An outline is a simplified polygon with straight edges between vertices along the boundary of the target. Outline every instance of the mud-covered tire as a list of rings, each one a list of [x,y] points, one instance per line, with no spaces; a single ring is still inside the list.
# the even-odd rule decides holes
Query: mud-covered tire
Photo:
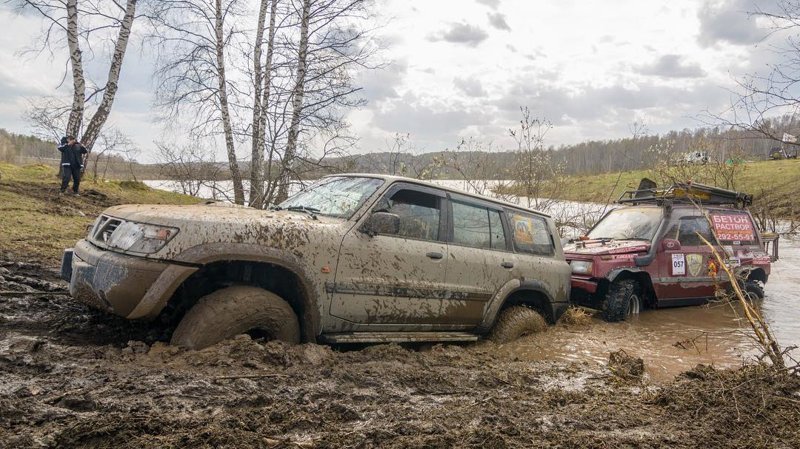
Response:
[[[173,333],[171,340],[172,345],[193,349],[201,349],[250,330],[259,330],[273,339],[293,343],[300,343],[300,329],[297,317],[290,305],[284,300],[275,294],[260,288],[248,286],[233,286],[216,291],[203,297],[185,315]]]
[[[643,307],[643,303],[639,287],[636,281],[629,279],[624,279],[613,282],[610,287],[603,303],[603,318],[609,322],[617,322],[625,320],[634,315],[638,315]]]
[[[490,340],[496,343],[505,343],[513,341],[523,336],[540,332],[547,328],[547,323],[543,316],[536,311],[530,308],[523,306],[512,306],[501,311],[489,336]]]
[[[744,287],[745,292],[751,299],[755,299],[759,300],[764,298],[765,295],[764,290],[764,285],[760,281],[750,280],[745,283]]]

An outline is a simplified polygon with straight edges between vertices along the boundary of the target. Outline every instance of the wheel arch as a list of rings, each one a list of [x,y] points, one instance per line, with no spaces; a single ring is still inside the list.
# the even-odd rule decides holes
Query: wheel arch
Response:
[[[650,305],[654,304],[656,297],[655,291],[650,273],[635,267],[631,267],[627,268],[621,268],[613,270],[606,276],[604,284],[602,288],[604,296],[611,284],[616,281],[628,279],[636,281],[641,289],[641,293],[643,297]]]
[[[547,287],[540,281],[531,280],[521,282],[520,285],[508,292],[500,303],[488,324],[488,328],[493,327],[501,311],[509,307],[516,305],[522,305],[530,307],[540,313],[550,324],[554,323],[557,318],[557,312],[554,306],[555,301],[553,297],[548,291]]]
[[[320,314],[317,299],[317,290],[302,266],[298,257],[286,251],[240,244],[216,244],[195,247],[181,254],[176,260],[195,265],[191,270],[183,270],[178,274],[178,278],[172,278],[169,287],[153,294],[159,296],[150,300],[155,303],[149,313],[150,317],[160,316],[163,321],[174,321],[181,318],[199,298],[217,289],[236,284],[256,286],[272,292],[280,296],[289,303],[298,316],[303,341],[314,342],[321,329]]]

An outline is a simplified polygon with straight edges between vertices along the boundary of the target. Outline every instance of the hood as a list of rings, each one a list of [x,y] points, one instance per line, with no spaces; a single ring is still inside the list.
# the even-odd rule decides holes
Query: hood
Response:
[[[228,243],[254,245],[294,251],[308,245],[340,241],[341,237],[352,224],[350,221],[333,217],[315,216],[301,212],[260,210],[247,207],[222,207],[202,204],[181,206],[171,205],[125,205],[109,208],[102,214],[122,220],[177,228],[178,232],[164,248],[149,256],[159,258],[171,258],[185,250],[203,244],[224,244]]]
[[[590,256],[624,254],[648,252],[651,243],[639,240],[584,240],[575,242],[565,245],[564,250],[565,256],[576,255]]]

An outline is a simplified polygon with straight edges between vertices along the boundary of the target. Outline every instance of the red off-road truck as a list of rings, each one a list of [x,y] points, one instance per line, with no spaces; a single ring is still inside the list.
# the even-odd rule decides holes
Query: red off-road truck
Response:
[[[619,207],[607,213],[587,234],[565,246],[564,254],[572,269],[571,298],[573,303],[601,310],[606,321],[620,321],[637,314],[643,309],[702,304],[714,297],[717,290],[730,287],[730,283],[718,265],[709,246],[703,243],[701,235],[712,244],[739,276],[750,295],[763,298],[765,284],[769,277],[772,258],[765,250],[762,236],[746,207],[753,201],[750,195],[698,184],[677,183],[666,189],[657,189],[652,181],[644,180],[639,189],[625,192],[618,201]]]

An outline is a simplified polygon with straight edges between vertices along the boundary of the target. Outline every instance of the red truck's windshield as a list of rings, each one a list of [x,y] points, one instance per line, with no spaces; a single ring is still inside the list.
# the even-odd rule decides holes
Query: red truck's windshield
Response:
[[[626,207],[611,211],[599,222],[598,222],[588,234],[588,238],[595,239],[638,240],[651,241],[657,231],[662,215],[662,209],[658,207]]]

